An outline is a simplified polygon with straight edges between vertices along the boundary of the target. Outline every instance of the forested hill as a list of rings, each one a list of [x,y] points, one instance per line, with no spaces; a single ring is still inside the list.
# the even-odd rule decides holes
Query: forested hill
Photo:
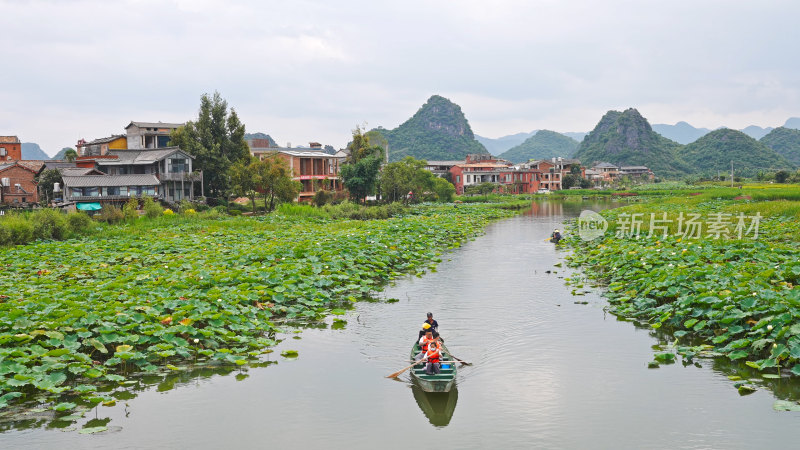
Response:
[[[549,159],[553,157],[572,157],[579,144],[576,140],[556,132],[547,130],[540,130],[520,144],[499,155],[498,157],[516,163],[526,162],[532,159]]]
[[[724,128],[711,132],[694,142],[684,147],[681,151],[681,156],[693,168],[695,173],[714,175],[718,172],[726,173],[730,171],[732,161],[736,174],[748,177],[754,176],[760,171],[784,170],[795,166],[771,148],[740,131]]]
[[[760,139],[760,142],[766,145],[795,165],[800,165],[800,130],[783,127],[779,127],[774,129],[769,133]]]
[[[657,176],[669,178],[678,178],[692,171],[678,155],[679,144],[660,135],[653,130],[648,122],[636,109],[630,108],[623,112],[615,111],[608,111],[594,129],[584,138],[574,156],[582,161],[583,165],[589,167],[595,162],[607,162],[620,165],[645,165],[655,172]]]
[[[254,133],[245,133],[244,139],[246,140],[261,139],[265,139],[269,141],[270,147],[278,147],[278,145],[274,139],[270,135],[260,132]]]
[[[475,139],[473,132],[460,107],[444,97],[434,95],[408,120],[396,128],[391,130],[381,128],[375,129],[385,137],[389,145],[389,155],[390,161],[397,161],[407,156],[411,156],[418,159],[433,160],[463,160],[468,154],[483,153],[488,153],[485,147]]]

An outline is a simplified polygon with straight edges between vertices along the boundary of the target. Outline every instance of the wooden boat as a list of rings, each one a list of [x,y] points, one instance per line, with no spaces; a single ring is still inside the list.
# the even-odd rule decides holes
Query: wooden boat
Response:
[[[442,342],[441,351],[441,370],[439,374],[429,375],[425,370],[425,364],[421,363],[415,366],[411,370],[411,374],[412,378],[424,392],[448,392],[454,387],[457,370],[457,363]],[[416,356],[420,351],[419,343],[416,341],[410,352],[410,361],[413,362]]]

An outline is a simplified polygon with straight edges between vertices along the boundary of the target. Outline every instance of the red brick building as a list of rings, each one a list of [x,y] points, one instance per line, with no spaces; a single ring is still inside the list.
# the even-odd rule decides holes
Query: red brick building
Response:
[[[25,204],[35,203],[39,202],[38,187],[35,178],[42,169],[44,163],[35,161],[12,161],[14,162],[0,163],[0,203],[21,206]]]
[[[0,136],[0,163],[8,161],[13,161],[22,159],[21,148],[21,143],[17,136]]]

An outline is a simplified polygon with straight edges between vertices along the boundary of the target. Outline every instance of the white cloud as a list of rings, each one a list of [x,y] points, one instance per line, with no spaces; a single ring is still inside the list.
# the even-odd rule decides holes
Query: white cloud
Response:
[[[355,124],[394,127],[414,113],[430,94],[439,93],[460,104],[477,134],[496,136],[539,128],[574,131],[591,129],[607,109],[636,107],[654,123],[687,120],[695,126],[778,126],[789,116],[800,116],[800,61],[789,51],[800,35],[793,18],[800,13],[799,3],[783,0],[765,4],[745,1],[678,1],[663,3],[632,1],[448,1],[372,2],[157,0],[97,1],[0,1],[0,54],[17,64],[0,72],[0,134],[17,134],[52,153],[80,137],[92,138],[120,132],[128,120],[187,120],[195,116],[201,93],[217,90],[236,108],[251,131],[265,131],[282,140],[300,143],[316,140],[343,146]]]

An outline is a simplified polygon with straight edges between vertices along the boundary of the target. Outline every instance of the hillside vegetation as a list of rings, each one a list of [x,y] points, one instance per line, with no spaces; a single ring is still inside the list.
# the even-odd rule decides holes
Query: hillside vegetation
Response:
[[[800,130],[783,127],[778,127],[760,139],[760,142],[772,149],[785,158],[791,163],[795,165],[800,165]]]
[[[391,130],[380,128],[374,130],[381,133],[389,143],[389,161],[398,161],[407,156],[411,156],[417,159],[432,160],[463,160],[469,154],[488,153],[485,147],[476,140],[472,130],[460,107],[444,97],[434,95],[408,120],[396,128]]]
[[[595,162],[607,162],[619,165],[643,165],[649,167],[660,177],[678,178],[691,172],[690,168],[678,155],[679,144],[664,137],[653,131],[649,123],[636,109],[630,108],[623,112],[615,111],[608,111],[594,129],[584,138],[574,156],[582,161],[583,165],[590,166]]]
[[[519,163],[526,162],[532,159],[548,159],[552,157],[572,157],[579,144],[576,140],[556,132],[547,130],[541,130],[520,144],[499,155],[499,158],[505,159],[515,163]]]
[[[733,162],[735,174],[740,176],[751,177],[756,175],[759,171],[782,170],[794,167],[791,163],[772,149],[742,132],[724,128],[713,131],[694,142],[684,147],[681,151],[681,155],[692,168],[694,173],[714,175],[718,172],[726,173],[730,171]]]

